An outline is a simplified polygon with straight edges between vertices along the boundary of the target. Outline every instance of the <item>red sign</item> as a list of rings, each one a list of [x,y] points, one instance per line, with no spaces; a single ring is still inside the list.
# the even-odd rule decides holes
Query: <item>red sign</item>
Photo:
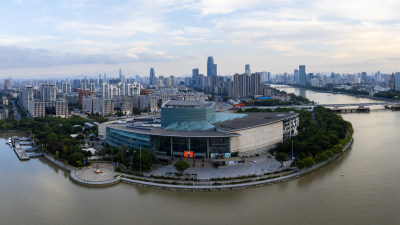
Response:
[[[184,157],[187,158],[193,158],[194,156],[194,155],[193,151],[184,151]]]

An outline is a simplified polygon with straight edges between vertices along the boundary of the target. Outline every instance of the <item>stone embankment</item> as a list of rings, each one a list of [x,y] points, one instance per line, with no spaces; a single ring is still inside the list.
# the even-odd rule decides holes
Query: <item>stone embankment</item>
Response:
[[[243,189],[251,187],[257,187],[286,181],[300,177],[326,165],[342,155],[349,147],[354,139],[350,139],[349,143],[344,147],[342,153],[338,154],[326,161],[317,164],[310,168],[305,168],[296,172],[290,173],[282,176],[263,179],[257,179],[241,183],[239,181],[234,184],[225,184],[212,181],[199,183],[195,181],[175,180],[167,182],[164,180],[158,180],[154,178],[121,174],[106,170],[107,176],[106,180],[94,180],[89,177],[85,179],[81,177],[85,177],[84,173],[73,167],[67,165],[55,159],[49,154],[44,154],[44,157],[51,163],[69,173],[69,176],[71,180],[77,183],[88,186],[107,186],[116,184],[122,182],[141,186],[166,189],[170,190],[191,191],[207,191],[228,190]],[[89,173],[93,173],[93,171],[88,169]]]

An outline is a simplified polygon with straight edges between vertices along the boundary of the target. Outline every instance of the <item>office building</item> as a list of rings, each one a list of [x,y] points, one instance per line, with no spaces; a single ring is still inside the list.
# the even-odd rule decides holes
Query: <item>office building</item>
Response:
[[[305,65],[299,65],[299,83],[302,85],[306,85],[307,83],[307,77],[305,67]]]
[[[394,80],[395,78],[395,86],[394,84],[395,91],[400,91],[400,72],[396,72],[395,75]]]
[[[150,68],[150,74],[149,85],[156,85],[156,81],[155,72],[154,68]]]
[[[209,56],[207,62],[207,76],[217,76],[217,64],[214,64],[214,60],[212,56]]]
[[[62,93],[68,94],[72,92],[71,83],[69,82],[62,82]]]
[[[4,88],[5,90],[9,90],[11,87],[11,79],[4,79]]]
[[[198,68],[194,68],[192,71],[192,86],[194,87],[198,87],[199,83],[199,70]]]
[[[299,70],[295,69],[294,72],[294,81],[297,83],[299,83]]]
[[[43,84],[40,89],[40,101],[48,102],[51,101],[56,101],[56,96],[57,90],[55,86],[56,85],[48,84]]]
[[[250,64],[246,64],[245,67],[245,72],[249,77],[251,75]]]

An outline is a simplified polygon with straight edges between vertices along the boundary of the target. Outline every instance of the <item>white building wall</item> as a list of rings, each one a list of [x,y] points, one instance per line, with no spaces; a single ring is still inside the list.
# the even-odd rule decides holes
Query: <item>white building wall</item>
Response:
[[[283,141],[283,125],[282,121],[280,121],[275,123],[259,127],[239,131],[231,132],[236,133],[241,135],[238,137],[231,137],[230,144],[231,152],[240,152],[240,153],[269,147],[277,144]]]

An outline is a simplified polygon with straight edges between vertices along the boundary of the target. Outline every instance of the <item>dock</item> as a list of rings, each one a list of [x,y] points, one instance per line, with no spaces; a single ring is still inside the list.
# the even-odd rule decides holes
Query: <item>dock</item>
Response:
[[[40,153],[28,153],[28,156],[29,158],[40,157],[44,155],[42,152],[38,152]]]
[[[32,139],[28,138],[23,138],[25,137],[20,138],[17,136],[13,136],[11,139],[12,142],[11,143],[14,150],[14,151],[20,160],[28,160],[31,158],[36,157],[43,156],[43,153],[39,152],[37,152],[38,150],[38,148],[34,147],[34,143],[33,143]],[[22,146],[25,146],[25,149],[22,148]]]
[[[17,155],[20,160],[29,160],[30,158],[22,148],[16,147],[15,146],[14,151]]]

